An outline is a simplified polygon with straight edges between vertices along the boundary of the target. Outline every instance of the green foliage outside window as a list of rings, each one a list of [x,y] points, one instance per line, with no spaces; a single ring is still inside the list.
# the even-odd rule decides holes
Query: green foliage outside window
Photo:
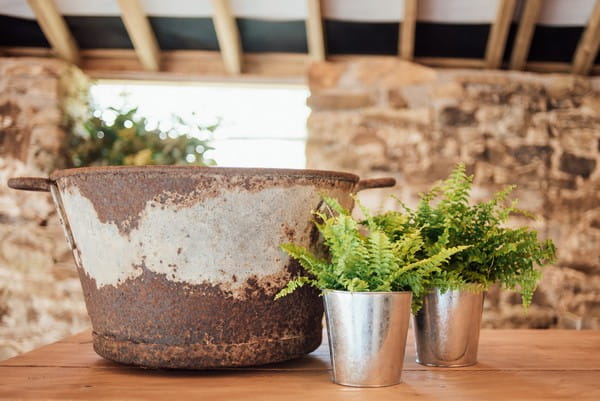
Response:
[[[211,135],[219,124],[203,126],[194,122],[188,122],[179,117],[173,117],[173,123],[168,129],[150,128],[147,118],[138,114],[137,108],[110,108],[105,110],[96,110],[94,114],[81,123],[78,130],[72,130],[67,139],[66,148],[67,167],[122,165],[215,165],[214,160],[205,158],[205,152],[211,149],[210,142]]]

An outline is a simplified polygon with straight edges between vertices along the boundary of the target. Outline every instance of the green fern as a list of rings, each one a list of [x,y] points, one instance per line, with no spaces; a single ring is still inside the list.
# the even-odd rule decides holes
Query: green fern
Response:
[[[276,295],[276,299],[287,295],[306,284],[322,289],[329,289],[366,292],[377,291],[412,291],[414,294],[413,311],[419,310],[421,297],[435,273],[441,271],[441,266],[447,262],[451,256],[469,247],[463,246],[448,248],[439,245],[437,253],[429,253],[424,249],[425,243],[419,230],[393,229],[390,222],[401,222],[392,215],[390,221],[371,215],[370,211],[357,201],[367,219],[361,222],[352,218],[349,211],[343,208],[335,199],[323,197],[325,207],[332,213],[314,212],[317,218],[316,226],[323,237],[325,245],[329,252],[329,260],[320,259],[307,249],[293,244],[282,244],[281,248],[300,263],[308,275],[297,277],[291,281]]]
[[[402,212],[389,212],[376,218],[379,227],[388,234],[396,238],[410,232],[420,231],[424,242],[419,257],[437,255],[445,248],[452,249],[458,246],[470,246],[463,251],[453,254],[441,268],[433,272],[428,285],[443,289],[476,288],[483,290],[498,282],[504,288],[518,291],[522,295],[524,307],[529,306],[541,273],[535,268],[555,261],[556,249],[551,240],[540,242],[536,232],[527,228],[510,229],[504,225],[513,213],[534,219],[532,214],[517,208],[517,201],[508,202],[508,197],[515,187],[510,185],[496,194],[490,201],[473,204],[469,203],[473,180],[472,176],[467,175],[464,164],[459,164],[446,181],[436,184],[430,192],[423,194],[417,206],[414,210],[401,203]]]

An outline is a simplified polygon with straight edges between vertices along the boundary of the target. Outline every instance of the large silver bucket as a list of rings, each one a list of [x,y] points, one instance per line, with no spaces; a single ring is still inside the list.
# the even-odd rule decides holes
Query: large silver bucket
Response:
[[[343,385],[361,387],[377,387],[388,386],[400,383],[405,351],[407,333],[409,322],[412,292],[352,292],[327,290],[324,294],[324,301],[334,382]]]
[[[439,289],[435,289],[424,297],[422,308],[414,318],[414,328],[418,363],[429,366],[446,367],[455,367],[468,366],[477,363],[477,355],[483,304],[483,293],[463,290],[448,291],[442,294]]]

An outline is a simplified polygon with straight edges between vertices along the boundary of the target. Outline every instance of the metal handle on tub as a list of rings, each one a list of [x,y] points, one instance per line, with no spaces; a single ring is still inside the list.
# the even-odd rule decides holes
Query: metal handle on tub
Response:
[[[9,187],[17,190],[36,191],[50,192],[52,182],[49,178],[33,177],[15,177],[9,179],[7,183]]]
[[[396,183],[395,178],[391,177],[385,177],[383,178],[374,178],[361,180],[358,182],[356,192],[372,188],[376,188],[393,187]]]
[[[36,177],[15,177],[9,179],[7,183],[10,188],[20,190],[44,192],[51,192],[64,232],[65,236],[70,247],[73,251],[73,255],[78,266],[81,266],[79,259],[79,254],[75,250],[76,246],[74,241],[72,232],[64,211],[61,197],[56,185],[53,185],[53,181],[48,178]]]

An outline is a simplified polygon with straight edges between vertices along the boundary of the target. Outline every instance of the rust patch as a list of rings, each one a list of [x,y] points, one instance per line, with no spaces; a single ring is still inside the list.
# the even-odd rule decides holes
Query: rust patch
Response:
[[[87,306],[94,330],[94,348],[98,354],[108,359],[123,363],[154,367],[201,369],[229,366],[244,366],[275,362],[291,359],[313,351],[321,342],[323,304],[315,289],[304,287],[284,298],[274,301],[273,296],[283,285],[283,281],[252,278],[246,281],[245,299],[234,298],[231,292],[219,285],[204,284],[196,285],[169,281],[165,275],[153,273],[142,266],[143,275],[114,286],[105,286],[98,289],[95,282],[79,267],[79,272]],[[286,278],[299,273],[301,268],[293,261],[284,269]]]
[[[283,227],[283,231],[287,239],[291,242],[296,238],[296,231],[295,229],[284,224]]]
[[[107,359],[121,363],[149,368],[186,369],[211,369],[227,367],[236,367],[260,365],[284,361],[305,355],[307,349],[314,350],[322,343],[321,333],[313,337],[299,337],[285,338],[273,340],[267,339],[259,343],[231,344],[218,345],[212,344],[192,344],[184,346],[177,346],[161,344],[138,343],[130,341],[120,341],[110,337],[93,332],[93,347],[96,353]],[[245,355],[252,356],[246,359],[240,359]]]

